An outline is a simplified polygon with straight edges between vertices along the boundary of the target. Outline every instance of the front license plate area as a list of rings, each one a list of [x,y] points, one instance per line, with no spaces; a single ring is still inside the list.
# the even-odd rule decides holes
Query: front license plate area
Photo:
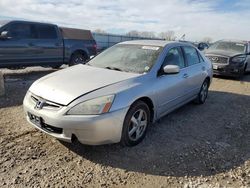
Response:
[[[41,117],[39,117],[28,112],[28,114],[30,121],[34,123],[36,125],[40,127],[42,127],[42,122],[43,122]]]
[[[216,70],[218,69],[218,65],[213,65],[213,69]]]

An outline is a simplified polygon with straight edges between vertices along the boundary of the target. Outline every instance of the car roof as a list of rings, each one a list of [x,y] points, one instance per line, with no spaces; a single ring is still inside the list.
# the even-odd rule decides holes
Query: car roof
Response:
[[[48,25],[57,26],[54,24],[42,22],[29,21],[23,20],[8,20],[7,23],[11,23],[9,22],[14,23],[20,23],[35,24],[44,24]]]
[[[157,46],[164,47],[169,44],[174,44],[189,45],[189,44],[182,42],[175,41],[159,40],[133,40],[131,41],[127,41],[119,43],[120,44],[127,44],[142,45]]]

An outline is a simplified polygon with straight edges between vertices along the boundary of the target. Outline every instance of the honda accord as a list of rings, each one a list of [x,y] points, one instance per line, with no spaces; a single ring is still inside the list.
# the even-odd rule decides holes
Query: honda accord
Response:
[[[210,61],[192,45],[187,43],[162,41],[144,40],[139,41],[132,41],[120,43],[99,54],[84,65],[76,65],[50,74],[35,81],[29,89],[23,101],[27,121],[40,130],[58,139],[69,142],[76,140],[84,144],[92,145],[96,145],[119,142],[127,146],[134,146],[142,141],[150,124],[179,107],[193,100],[202,105],[207,98],[209,86],[212,80],[212,66]]]

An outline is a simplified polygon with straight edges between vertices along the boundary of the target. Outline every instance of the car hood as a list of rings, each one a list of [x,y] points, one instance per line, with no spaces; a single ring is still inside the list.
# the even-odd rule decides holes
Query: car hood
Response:
[[[67,105],[71,102],[78,97],[91,92],[113,84],[135,77],[139,76],[139,74],[123,72],[94,67],[86,65],[77,65],[72,67],[64,69],[48,75],[38,80],[30,87],[29,91],[35,95],[47,100],[63,105]]]
[[[205,51],[205,55],[217,55],[221,56],[219,55],[223,56],[232,57],[236,55],[243,54],[238,52],[233,51],[221,50],[209,50],[209,49]]]

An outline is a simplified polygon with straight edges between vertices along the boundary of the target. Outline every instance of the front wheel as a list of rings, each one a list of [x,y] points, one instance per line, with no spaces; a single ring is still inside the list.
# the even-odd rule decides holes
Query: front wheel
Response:
[[[207,78],[203,83],[201,87],[200,91],[195,101],[196,104],[204,104],[207,98],[208,94],[209,82]]]
[[[122,134],[121,143],[122,145],[127,146],[134,146],[140,143],[144,138],[146,134],[147,129],[150,123],[150,111],[148,105],[142,101],[137,101],[137,102],[133,104],[127,113],[127,114],[124,121]]]

